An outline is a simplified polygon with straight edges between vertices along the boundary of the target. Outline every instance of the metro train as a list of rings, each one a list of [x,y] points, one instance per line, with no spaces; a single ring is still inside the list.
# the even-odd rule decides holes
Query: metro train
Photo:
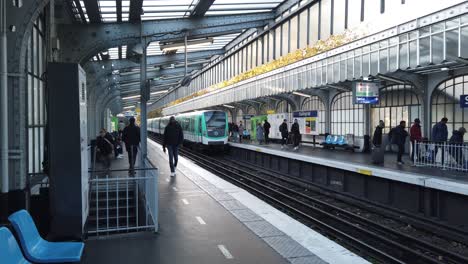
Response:
[[[201,111],[198,111],[176,115],[175,117],[183,129],[184,135],[184,144],[189,145],[195,144],[200,146],[217,148],[218,147],[223,147],[227,144],[228,138],[228,117],[226,112],[213,110],[205,110]],[[164,117],[148,119],[147,124],[149,131],[158,135],[162,135],[166,126],[169,122],[169,116]]]

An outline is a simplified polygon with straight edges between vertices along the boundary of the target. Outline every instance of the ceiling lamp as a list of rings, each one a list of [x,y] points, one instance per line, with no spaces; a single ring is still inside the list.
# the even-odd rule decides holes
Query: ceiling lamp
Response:
[[[174,42],[172,43],[163,43],[160,45],[160,49],[165,53],[176,50],[185,48],[185,43],[183,42]],[[208,38],[188,40],[187,41],[187,47],[192,47],[196,45],[205,44],[212,44],[214,40],[211,36]]]

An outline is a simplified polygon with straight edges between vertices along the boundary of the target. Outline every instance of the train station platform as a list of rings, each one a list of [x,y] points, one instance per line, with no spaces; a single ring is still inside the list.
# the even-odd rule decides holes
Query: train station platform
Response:
[[[124,239],[119,235],[112,237],[90,238],[86,243],[86,250],[82,263],[285,263],[369,263],[365,260],[279,211],[247,192],[221,179],[180,156],[176,177],[171,179],[167,158],[158,144],[148,140],[148,157],[160,169],[159,186],[160,199],[159,230],[157,234],[145,233],[134,236],[128,236]],[[115,166],[126,166],[125,160],[117,160]]]
[[[402,182],[464,195],[468,195],[468,177],[466,173],[434,168],[414,167],[407,155],[403,157],[404,164],[399,166],[396,162],[396,154],[392,153],[385,153],[385,163],[381,165],[372,164],[370,153],[358,153],[337,149],[324,149],[320,147],[315,147],[307,145],[302,145],[296,152],[290,144],[282,150],[280,145],[272,143],[260,145],[248,142],[242,144],[230,142],[229,144],[234,147],[255,151],[307,162],[324,165],[329,167],[365,174],[372,176]]]

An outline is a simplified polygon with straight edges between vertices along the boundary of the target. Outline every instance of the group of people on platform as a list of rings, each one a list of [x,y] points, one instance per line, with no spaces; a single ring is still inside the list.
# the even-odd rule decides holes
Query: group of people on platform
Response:
[[[289,138],[293,145],[294,150],[298,150],[301,139],[301,135],[299,127],[298,121],[299,120],[295,119],[290,131],[288,129],[287,119],[284,119],[282,124],[279,127],[279,131],[281,135],[281,148],[283,149],[287,143]],[[266,119],[265,121],[256,123],[256,139],[260,145],[264,144],[268,144],[270,141],[270,134],[271,124]],[[240,121],[238,126],[235,122],[229,123],[229,135],[235,143],[236,142],[242,143],[242,139],[246,137],[246,130],[243,125],[243,121]]]
[[[106,170],[110,169],[112,156],[115,155],[115,158],[122,158],[122,141],[125,145],[125,147],[128,154],[129,168],[129,175],[131,176],[135,175],[135,166],[139,145],[141,140],[140,135],[140,128],[135,123],[135,118],[131,117],[127,126],[121,120],[119,123],[119,131],[117,132],[109,133],[103,128],[96,140],[96,150],[100,157],[104,165]],[[172,177],[176,176],[175,171],[177,167],[178,159],[178,148],[182,143],[184,138],[182,129],[180,125],[176,120],[175,117],[170,117],[169,123],[165,128],[163,138],[163,152],[166,153],[166,149],[168,150],[169,158],[169,163]]]
[[[457,130],[453,131],[452,136],[448,140],[448,130],[447,125],[448,119],[444,117],[432,127],[431,144],[434,144],[434,148],[431,152],[431,157],[430,162],[435,163],[437,154],[440,148],[442,164],[444,161],[444,154],[446,150],[445,148],[448,146],[448,152],[459,165],[464,166],[463,161],[464,161],[463,152],[456,150],[456,147],[464,145],[464,135],[466,131],[465,127],[461,127]],[[423,157],[420,157],[421,149],[418,149],[419,142],[428,142],[428,138],[424,138],[422,134],[421,122],[419,118],[416,118],[408,133],[406,130],[406,121],[400,121],[399,125],[391,129],[388,135],[389,143],[397,147],[397,163],[401,165],[405,163],[402,160],[402,156],[404,152],[406,140],[408,136],[411,144],[411,153],[410,157],[413,162],[420,160]],[[372,142],[375,147],[382,147],[382,141],[383,131],[385,124],[381,119],[374,132]]]
[[[118,131],[110,133],[104,128],[101,129],[99,135],[96,139],[96,153],[103,163],[105,170],[109,170],[111,166],[111,162],[112,158],[119,159],[123,158],[123,150],[122,143],[124,144],[128,154],[129,168],[129,174],[134,176],[135,172],[134,169],[140,141],[140,128],[135,123],[135,119],[131,117],[127,126],[125,126],[125,123],[121,120],[118,125]]]

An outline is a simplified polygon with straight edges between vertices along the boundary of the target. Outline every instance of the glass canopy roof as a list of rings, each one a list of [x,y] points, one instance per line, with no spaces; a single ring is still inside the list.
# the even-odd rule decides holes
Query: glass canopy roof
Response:
[[[117,0],[69,0],[75,20],[83,22],[91,22],[86,6],[91,2],[97,2],[100,22],[117,22],[120,14],[121,16],[121,22],[129,21],[131,9],[129,0],[121,0],[121,11],[118,15]],[[143,11],[142,20],[159,20],[164,19],[189,17],[191,13],[201,0],[143,0],[142,7]],[[205,16],[218,15],[243,14],[248,13],[269,12],[286,0],[215,0],[206,13]]]

